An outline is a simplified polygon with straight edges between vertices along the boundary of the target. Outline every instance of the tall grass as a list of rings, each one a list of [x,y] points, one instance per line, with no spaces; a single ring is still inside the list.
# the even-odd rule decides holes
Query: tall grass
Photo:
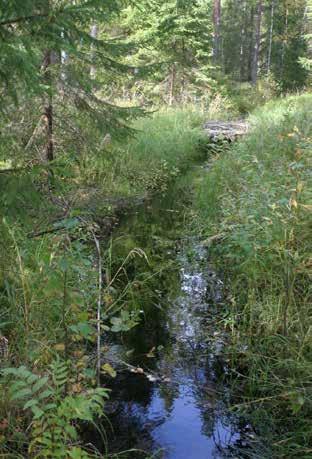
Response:
[[[199,228],[204,237],[222,233],[223,241],[211,249],[219,256],[220,266],[230,278],[232,299],[227,320],[232,326],[235,365],[239,366],[244,387],[243,405],[252,417],[264,420],[263,431],[272,437],[273,457],[297,458],[312,458],[312,290],[311,286],[312,266],[312,245],[311,232],[312,226],[311,185],[312,135],[311,94],[269,103],[250,118],[251,129],[246,138],[213,163],[209,173],[202,180],[196,198]]]
[[[202,127],[203,122],[218,113],[222,116],[221,107],[212,107],[211,113],[201,113],[190,107],[182,109],[167,109],[156,112],[134,123],[135,134],[133,138],[121,143],[115,143],[99,148],[95,155],[82,162],[79,172],[79,178],[86,189],[97,188],[97,192],[100,196],[129,198],[149,192],[166,191],[168,183],[180,173],[186,170],[191,163],[202,154],[201,143],[207,143]]]
[[[55,161],[53,190],[47,188],[47,175],[33,171],[21,171],[17,176],[2,174],[1,181],[3,192],[0,198],[1,223],[0,228],[1,243],[0,248],[0,367],[16,367],[23,364],[36,373],[44,375],[55,357],[70,363],[70,375],[65,383],[68,394],[83,393],[96,383],[95,359],[91,349],[96,339],[100,350],[99,324],[112,332],[127,331],[139,321],[141,313],[133,299],[132,288],[137,292],[135,285],[136,274],[133,280],[121,283],[126,264],[135,255],[144,259],[144,253],[138,249],[131,249],[121,262],[103,243],[101,260],[93,242],[103,233],[95,222],[98,212],[103,218],[110,210],[99,206],[113,198],[130,198],[150,192],[165,192],[170,181],[191,165],[195,158],[201,154],[201,140],[204,136],[201,131],[202,117],[191,111],[165,111],[135,123],[136,136],[122,143],[99,144],[94,152],[89,145],[83,145],[78,155],[70,155],[64,148],[63,155]],[[29,410],[24,412],[8,400],[4,389],[6,382],[0,377],[0,413],[3,419],[10,419],[8,425],[3,426],[0,437],[0,454],[10,450],[15,457],[29,445]],[[99,298],[100,282],[98,266],[101,262],[105,283]],[[94,215],[85,215],[89,210],[88,204],[93,205]],[[101,325],[98,313],[101,305],[103,313]],[[92,132],[87,131],[86,136],[92,137]],[[22,439],[16,440],[16,431]],[[87,195],[87,201],[83,202],[83,195]],[[93,197],[99,199],[94,205]],[[115,372],[106,365],[106,370]]]

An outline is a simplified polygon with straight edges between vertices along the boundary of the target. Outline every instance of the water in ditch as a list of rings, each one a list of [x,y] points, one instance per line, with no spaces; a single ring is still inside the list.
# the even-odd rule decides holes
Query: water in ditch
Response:
[[[231,410],[231,394],[227,385],[228,368],[224,356],[224,349],[228,341],[228,337],[219,323],[220,311],[225,308],[222,282],[211,265],[208,252],[194,234],[185,235],[191,219],[181,195],[173,193],[165,198],[160,198],[137,209],[125,218],[124,222],[114,236],[113,251],[126,251],[137,246],[144,250],[148,259],[147,282],[138,281],[138,300],[142,309],[142,322],[129,333],[115,337],[107,344],[107,353],[105,357],[118,371],[117,377],[109,381],[113,396],[107,406],[109,425],[106,429],[110,454],[123,452],[122,457],[133,458],[195,459],[252,457],[248,455],[248,438],[252,436],[250,427]],[[140,267],[132,266],[127,275],[135,277],[142,268],[142,261]],[[184,224],[187,215],[188,225]]]

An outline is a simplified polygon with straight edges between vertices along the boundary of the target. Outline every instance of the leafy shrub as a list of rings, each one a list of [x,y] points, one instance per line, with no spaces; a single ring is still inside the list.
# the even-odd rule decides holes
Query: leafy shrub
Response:
[[[28,457],[42,458],[87,459],[95,456],[79,445],[78,431],[80,422],[88,422],[93,423],[95,418],[103,415],[104,402],[108,397],[108,391],[103,388],[92,389],[79,394],[67,394],[67,386],[69,375],[68,365],[64,362],[57,360],[50,365],[48,374],[41,376],[30,371],[24,366],[17,368],[7,368],[2,370],[2,379],[1,383],[9,398],[11,404],[29,413],[30,418],[29,427],[30,439],[28,449]]]

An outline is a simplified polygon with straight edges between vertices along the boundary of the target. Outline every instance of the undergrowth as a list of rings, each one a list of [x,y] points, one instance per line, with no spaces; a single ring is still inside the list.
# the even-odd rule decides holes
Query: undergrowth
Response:
[[[0,367],[1,371],[0,386],[0,456],[5,457],[65,457],[80,458],[97,456],[97,452],[87,448],[81,443],[79,422],[95,423],[108,392],[91,392],[100,381],[99,371],[109,377],[115,377],[116,373],[103,355],[102,344],[105,333],[126,333],[140,321],[141,308],[134,302],[137,276],[127,280],[121,279],[132,258],[140,258],[142,269],[146,266],[145,255],[139,248],[132,248],[121,258],[116,256],[103,236],[103,230],[95,221],[111,216],[115,199],[130,200],[134,197],[166,192],[171,182],[205,153],[205,139],[201,132],[202,116],[190,110],[157,113],[135,124],[136,136],[121,143],[106,138],[105,143],[93,142],[94,152],[86,142],[75,156],[64,147],[52,165],[53,175],[43,166],[23,164],[22,158],[12,166],[18,169],[0,175],[2,194],[0,198],[1,225],[0,258]],[[60,368],[64,368],[63,387],[56,387],[54,382]],[[92,137],[91,127],[87,134]],[[13,378],[17,384],[11,386]]]
[[[225,324],[232,332],[232,364],[239,374],[233,383],[243,388],[239,408],[247,412],[255,425],[262,426],[261,434],[268,436],[272,443],[270,457],[291,458],[312,458],[312,432],[311,428],[312,406],[312,321],[312,293],[311,288],[312,262],[311,258],[312,248],[311,234],[312,214],[311,167],[312,153],[311,95],[304,95],[270,103],[250,117],[250,133],[239,143],[223,155],[216,156],[198,188],[196,202],[198,228],[205,237],[218,236],[210,249],[220,262],[220,270],[224,271],[231,289],[231,296]]]
[[[101,203],[107,208],[114,204],[114,200],[123,199],[132,199],[136,197],[143,197],[149,194],[166,192],[169,184],[191,164],[202,156],[203,152],[201,146],[205,144],[205,139],[201,128],[206,116],[190,109],[176,110],[170,109],[152,114],[148,117],[135,122],[133,127],[136,131],[134,137],[123,143],[109,142],[105,145],[100,146],[96,154],[87,157],[79,162],[79,171],[77,171],[77,178],[81,187],[80,201],[85,205],[87,201],[91,207],[97,206],[97,212],[101,211]]]

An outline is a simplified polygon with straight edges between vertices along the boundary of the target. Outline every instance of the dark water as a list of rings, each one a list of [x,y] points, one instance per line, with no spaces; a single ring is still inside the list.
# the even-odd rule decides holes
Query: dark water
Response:
[[[152,283],[147,282],[148,290],[138,294],[138,301],[142,301],[144,312],[143,322],[131,332],[110,343],[107,358],[120,368],[118,375],[111,383],[113,397],[108,407],[108,414],[111,425],[108,442],[113,453],[130,450],[121,457],[137,458],[150,457],[172,459],[200,459],[232,457],[250,457],[239,453],[245,442],[245,435],[249,428],[243,421],[232,414],[229,407],[230,395],[226,385],[227,366],[223,359],[223,350],[228,338],[217,324],[220,309],[226,307],[223,303],[223,284],[209,264],[209,255],[195,237],[185,237],[185,212],[188,212],[181,198],[175,194],[168,198],[158,200],[151,205],[147,205],[127,218],[115,237],[117,246],[129,248],[136,246],[145,250],[154,270],[161,262],[165,269],[154,277]],[[126,369],[122,362],[126,362]]]

